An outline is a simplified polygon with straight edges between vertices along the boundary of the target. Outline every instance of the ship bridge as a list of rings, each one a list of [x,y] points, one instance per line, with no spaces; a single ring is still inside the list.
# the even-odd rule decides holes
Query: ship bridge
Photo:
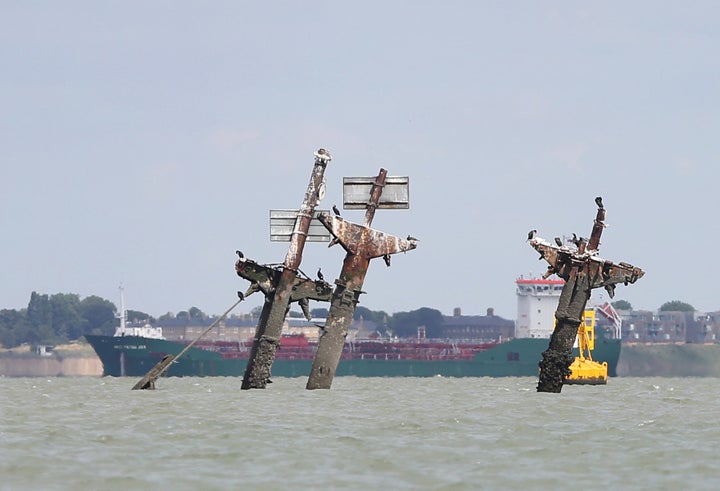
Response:
[[[549,338],[553,331],[555,323],[554,316],[565,281],[560,279],[525,278],[521,276],[516,282],[517,288],[516,292],[517,298],[517,319],[515,325],[515,338]]]

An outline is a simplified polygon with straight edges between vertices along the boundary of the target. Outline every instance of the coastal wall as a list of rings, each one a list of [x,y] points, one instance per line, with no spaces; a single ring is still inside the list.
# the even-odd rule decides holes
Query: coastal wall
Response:
[[[0,357],[0,376],[21,377],[36,377],[73,376],[101,376],[103,372],[102,364],[97,356],[89,357],[75,357],[61,358],[53,356],[51,357],[22,357],[13,356],[9,357]]]
[[[639,344],[633,345],[623,344],[617,370],[618,376],[647,377],[655,376],[664,377],[720,377],[720,344]]]

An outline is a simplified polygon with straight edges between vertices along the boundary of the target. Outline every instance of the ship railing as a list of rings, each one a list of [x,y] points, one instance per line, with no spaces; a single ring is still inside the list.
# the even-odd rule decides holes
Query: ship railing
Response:
[[[472,360],[475,353],[465,353],[451,354],[410,353],[387,353],[383,354],[371,353],[344,353],[340,358],[345,360],[349,359],[372,360],[409,360],[432,361],[459,360]]]

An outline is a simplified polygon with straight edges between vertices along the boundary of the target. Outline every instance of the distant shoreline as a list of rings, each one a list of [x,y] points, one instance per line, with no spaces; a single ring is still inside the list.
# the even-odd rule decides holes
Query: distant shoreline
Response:
[[[720,377],[720,344],[692,344],[688,343],[678,344],[635,344],[623,343],[620,357],[617,368],[618,376],[645,377],[655,376],[666,377]]]
[[[720,377],[720,344],[649,344],[623,343],[617,369],[618,377]],[[75,344],[64,346],[58,346],[50,356],[42,356],[30,353],[29,348],[0,351],[0,376],[13,377],[69,377],[102,376],[103,370],[101,361],[88,345]]]

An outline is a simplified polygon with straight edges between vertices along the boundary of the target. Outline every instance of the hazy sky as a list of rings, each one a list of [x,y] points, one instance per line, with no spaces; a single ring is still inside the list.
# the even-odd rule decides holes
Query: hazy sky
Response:
[[[342,176],[375,176],[382,166],[392,175],[410,176],[410,210],[379,210],[372,225],[383,232],[419,238],[418,250],[394,257],[390,269],[380,260],[372,261],[360,305],[393,313],[428,306],[450,315],[455,306],[467,314],[483,314],[489,306],[504,318],[516,318],[515,280],[521,275],[540,275],[547,267],[526,242],[527,230],[537,229],[540,236],[589,235],[596,209],[592,198],[602,195],[608,211],[601,256],[643,267],[647,274],[634,285],[618,287],[616,296],[639,309],[655,309],[668,300],[683,300],[704,311],[719,310],[717,247],[720,173],[720,4],[713,1],[494,2],[338,1],[232,2],[151,1],[0,2],[0,231],[0,308],[25,308],[32,292],[98,295],[119,304],[118,284],[124,284],[127,307],[157,315],[197,307],[210,314],[221,314],[249,284],[234,274],[235,249],[260,262],[283,262],[288,244],[269,241],[268,209],[299,207],[309,180],[316,148],[326,147],[334,157],[326,172],[327,194],[320,209],[342,204]],[[327,280],[337,278],[345,252],[312,242],[305,247],[302,269],[313,276],[320,265]],[[237,310],[243,312],[262,304],[258,293]],[[363,212],[346,210],[343,217],[362,223]]]

